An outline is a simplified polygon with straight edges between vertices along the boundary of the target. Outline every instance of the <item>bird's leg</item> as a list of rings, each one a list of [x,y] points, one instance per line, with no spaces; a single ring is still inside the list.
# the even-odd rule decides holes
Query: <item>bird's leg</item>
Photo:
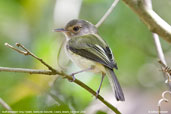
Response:
[[[94,68],[94,66],[89,67],[91,68],[84,69],[77,72],[71,74],[71,75],[73,79],[72,81],[71,79],[71,82],[75,81],[75,75],[86,71],[93,70]]]
[[[102,83],[104,79],[105,73],[102,73],[102,77],[101,80],[100,85],[96,93],[96,98],[97,98],[100,92],[100,88],[101,90]]]

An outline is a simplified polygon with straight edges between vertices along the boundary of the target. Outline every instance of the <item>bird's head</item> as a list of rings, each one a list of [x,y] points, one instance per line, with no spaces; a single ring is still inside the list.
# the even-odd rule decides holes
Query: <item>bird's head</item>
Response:
[[[63,32],[70,38],[77,36],[82,36],[88,34],[93,34],[97,33],[97,30],[95,26],[91,23],[87,21],[78,19],[75,19],[70,21],[66,24],[65,28],[54,29],[55,32]]]

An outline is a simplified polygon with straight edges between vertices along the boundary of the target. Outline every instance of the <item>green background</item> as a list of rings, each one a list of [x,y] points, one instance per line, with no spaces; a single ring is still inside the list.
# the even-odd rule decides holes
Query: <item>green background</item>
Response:
[[[166,84],[165,86],[162,72],[160,70],[160,66],[157,61],[158,59],[157,54],[151,32],[148,29],[131,9],[121,1],[119,3],[111,14],[99,28],[99,34],[109,45],[114,53],[119,68],[116,72],[117,75],[126,97],[126,103],[116,102],[116,101],[112,92],[107,78],[105,78],[100,94],[115,106],[123,113],[132,114],[132,112],[139,114],[144,114],[157,109],[157,102],[161,97],[161,93],[167,89]],[[63,35],[52,32],[52,29],[59,27],[54,24],[54,14],[55,0],[0,0],[0,66],[5,67],[34,68],[32,69],[47,69],[41,63],[31,57],[19,54],[4,46],[4,43],[7,42],[13,45],[18,42],[22,44],[38,56],[54,67],[59,68],[57,61],[57,56]],[[86,113],[106,114],[109,110],[108,108],[93,97],[90,93],[73,83],[58,76],[31,75],[19,73],[8,73],[0,72],[0,97],[10,105],[14,111],[31,111],[35,110],[40,111],[60,111],[64,110],[69,111],[86,111]],[[83,0],[81,6],[79,18],[84,19],[96,24],[110,6],[113,1],[111,0]],[[153,8],[165,21],[171,24],[171,16],[169,12],[171,9],[171,1],[167,0],[153,0]],[[85,83],[96,91],[99,85],[101,77],[97,74],[87,73],[83,73],[75,77],[77,78]],[[160,39],[169,66],[171,66],[171,51],[170,44],[162,39]],[[68,74],[74,71],[78,71],[79,69],[71,64],[67,64],[67,69],[65,70]],[[169,108],[170,103],[163,103],[162,108],[163,109],[171,112],[171,108]],[[0,111],[5,110],[0,104]],[[92,107],[96,105],[96,109]]]

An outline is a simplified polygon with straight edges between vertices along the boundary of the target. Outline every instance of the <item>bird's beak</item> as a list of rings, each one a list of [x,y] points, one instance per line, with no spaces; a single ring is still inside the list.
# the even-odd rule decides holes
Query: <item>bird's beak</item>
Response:
[[[69,32],[63,28],[57,28],[59,29],[55,29],[52,31],[57,32]]]

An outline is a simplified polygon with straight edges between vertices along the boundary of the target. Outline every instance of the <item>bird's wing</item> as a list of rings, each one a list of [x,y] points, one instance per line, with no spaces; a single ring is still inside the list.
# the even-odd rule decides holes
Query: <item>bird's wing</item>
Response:
[[[110,49],[103,39],[96,35],[90,34],[92,35],[85,35],[80,37],[82,38],[78,37],[75,37],[71,38],[68,42],[67,48],[72,51],[72,52],[77,54],[88,59],[98,62],[106,66],[107,67],[112,69],[115,68],[117,69],[117,66],[114,60],[113,55]]]

